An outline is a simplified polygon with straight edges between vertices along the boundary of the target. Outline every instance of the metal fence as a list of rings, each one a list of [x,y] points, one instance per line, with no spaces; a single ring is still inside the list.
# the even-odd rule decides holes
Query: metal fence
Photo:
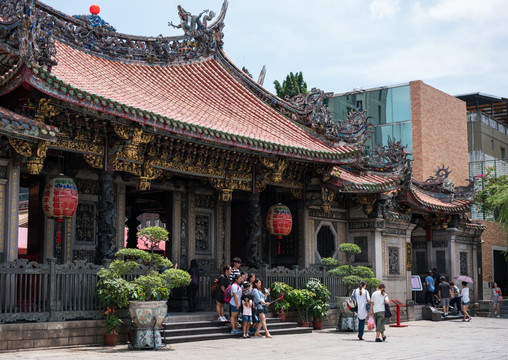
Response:
[[[326,268],[316,269],[309,268],[299,269],[296,265],[291,269],[283,267],[270,268],[265,265],[258,269],[241,268],[247,273],[255,273],[256,277],[262,280],[264,287],[268,287],[274,282],[283,282],[294,288],[304,288],[307,282],[312,278],[317,278],[327,287],[331,294],[330,306],[335,308],[335,296],[346,296],[346,289],[340,278],[328,275]],[[215,309],[215,301],[211,289],[212,284],[219,275],[218,273],[205,273],[201,272],[200,276],[198,296],[198,308],[201,310],[210,310]]]
[[[98,278],[97,274],[101,267],[97,265],[80,261],[64,264],[56,264],[56,259],[50,257],[45,265],[25,259],[20,259],[7,263],[0,263],[0,323],[9,323],[23,321],[62,321],[76,319],[102,319],[104,310],[100,306],[95,295],[95,289]],[[284,282],[295,288],[303,288],[311,278],[317,278],[326,285],[332,294],[330,305],[335,307],[335,296],[345,295],[346,290],[339,278],[327,275],[326,269],[299,269],[295,267],[291,269],[282,267],[270,268],[266,265],[258,269],[243,269],[244,271],[255,273],[258,278],[262,279],[265,287],[276,281]],[[199,288],[199,310],[215,310],[215,302],[211,289],[212,284],[219,274],[202,271],[200,275]],[[185,289],[179,289],[173,295],[185,301]]]

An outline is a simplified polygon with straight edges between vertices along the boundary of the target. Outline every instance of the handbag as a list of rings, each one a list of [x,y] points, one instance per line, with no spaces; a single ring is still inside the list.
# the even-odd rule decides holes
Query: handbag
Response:
[[[392,317],[392,314],[389,304],[386,304],[385,302],[385,318],[388,318]]]
[[[346,303],[347,305],[348,310],[352,312],[356,312],[358,311],[358,307],[355,295],[354,296],[354,291],[353,293],[348,299]]]
[[[504,300],[502,295],[498,295],[498,302],[500,302]]]

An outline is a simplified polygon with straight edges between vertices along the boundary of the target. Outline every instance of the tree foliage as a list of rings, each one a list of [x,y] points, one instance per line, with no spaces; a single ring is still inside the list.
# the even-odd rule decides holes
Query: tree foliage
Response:
[[[287,97],[291,98],[297,95],[302,94],[307,94],[307,83],[304,81],[302,72],[298,72],[295,74],[291,72],[282,83],[282,86],[279,81],[275,80],[274,84],[277,96],[283,99]]]

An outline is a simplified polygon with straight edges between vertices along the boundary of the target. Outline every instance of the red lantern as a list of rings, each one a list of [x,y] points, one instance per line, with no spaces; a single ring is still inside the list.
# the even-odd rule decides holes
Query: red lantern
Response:
[[[89,10],[92,15],[98,15],[100,12],[100,7],[98,5],[94,4],[92,5],[91,5]]]
[[[270,207],[268,213],[266,222],[268,230],[271,235],[277,236],[278,239],[282,239],[282,237],[290,234],[292,226],[292,217],[290,209],[286,206],[279,203]]]
[[[71,218],[74,214],[76,210],[78,202],[78,194],[76,185],[72,179],[61,174],[60,175],[49,180],[44,190],[43,197],[43,209],[46,216],[51,219],[55,219],[58,227],[57,243],[61,242],[60,226],[65,218]]]

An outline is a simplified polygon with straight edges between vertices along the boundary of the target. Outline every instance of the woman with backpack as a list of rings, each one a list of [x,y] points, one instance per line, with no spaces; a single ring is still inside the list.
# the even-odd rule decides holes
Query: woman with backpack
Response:
[[[224,265],[222,268],[222,273],[217,280],[217,284],[214,292],[214,296],[216,303],[216,309],[218,317],[218,322],[226,322],[228,321],[224,315],[224,307],[225,303],[224,294],[227,288],[230,284],[229,280],[229,276],[231,272],[231,265]]]
[[[364,334],[365,320],[369,314],[370,306],[370,296],[368,290],[366,290],[366,282],[362,280],[359,285],[357,289],[353,290],[352,296],[356,299],[358,311],[357,316],[359,320],[358,332],[358,336],[359,340],[364,340],[363,335]]]
[[[384,334],[385,328],[384,324],[385,320],[385,304],[389,304],[389,300],[387,295],[385,291],[385,286],[382,282],[378,287],[378,290],[374,292],[371,298],[371,308],[369,313],[370,315],[374,314],[375,323],[376,329],[376,342],[382,342],[386,340],[386,336]]]

